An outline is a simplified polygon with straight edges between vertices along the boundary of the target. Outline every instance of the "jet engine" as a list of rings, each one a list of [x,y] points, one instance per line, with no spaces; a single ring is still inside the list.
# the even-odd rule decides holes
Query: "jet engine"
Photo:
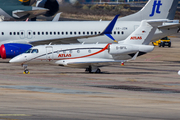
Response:
[[[155,46],[145,45],[134,45],[120,44],[122,45],[118,44],[111,44],[110,46],[109,44],[108,50],[109,54],[115,55],[116,54],[129,54],[139,52],[147,53],[153,51],[154,47]]]
[[[48,17],[53,15],[58,12],[59,8],[59,4],[57,0],[39,0],[38,2],[37,0],[36,7],[40,7],[49,9],[50,10],[46,12],[45,16],[47,16]]]
[[[7,44],[2,44],[0,48],[0,54],[2,59],[11,58],[12,58],[20,54],[25,52],[33,46],[28,44],[14,43],[5,43]]]

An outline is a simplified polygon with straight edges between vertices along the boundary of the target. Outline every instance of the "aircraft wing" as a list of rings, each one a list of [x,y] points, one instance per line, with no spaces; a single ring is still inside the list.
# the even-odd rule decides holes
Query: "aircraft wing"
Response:
[[[17,18],[28,17],[29,18],[33,18],[39,15],[44,14],[48,11],[50,10],[47,9],[36,9],[38,10],[25,11],[19,10],[13,11],[13,16]]]
[[[28,42],[31,44],[34,45],[51,44],[49,43],[58,44],[63,44],[76,43],[80,43],[76,40],[78,39],[87,38],[100,36],[105,35],[112,36],[109,34],[111,34],[115,24],[119,16],[120,15],[116,15],[114,18],[104,30],[103,32],[95,35],[89,35],[81,36],[69,37],[65,38],[51,39],[47,39],[35,41]]]
[[[124,62],[126,61],[124,60],[116,61],[112,59],[108,59],[96,58],[78,58],[80,59],[65,60],[61,60],[54,62],[57,64],[65,66],[73,67],[86,68],[91,65],[100,67],[104,66],[108,66],[106,65],[116,62],[121,62],[119,63]]]

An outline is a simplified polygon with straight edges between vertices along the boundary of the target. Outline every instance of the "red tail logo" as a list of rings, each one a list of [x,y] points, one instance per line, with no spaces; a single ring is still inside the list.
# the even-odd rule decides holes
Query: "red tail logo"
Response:
[[[129,39],[131,40],[142,40],[142,37],[140,36],[138,37],[134,36]]]

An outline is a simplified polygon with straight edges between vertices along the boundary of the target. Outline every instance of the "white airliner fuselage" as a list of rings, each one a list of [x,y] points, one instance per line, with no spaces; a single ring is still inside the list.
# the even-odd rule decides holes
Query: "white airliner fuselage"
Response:
[[[89,35],[94,35],[102,32],[106,27],[109,23],[109,21],[87,21],[83,22],[83,21],[72,22],[68,21],[69,22],[0,22],[0,44],[9,43],[28,43],[40,41],[48,41],[54,39],[59,39],[75,37]],[[117,22],[112,32],[112,36],[118,41],[124,40],[128,36],[140,25],[140,22],[130,21],[117,21]],[[98,43],[96,42],[103,43],[109,43],[114,42],[106,36],[104,35],[103,35],[104,36],[101,36],[89,38],[78,39],[78,42],[93,43]],[[170,29],[166,28],[164,29],[157,29],[155,33],[155,35],[152,40],[156,40],[165,36],[177,33],[178,28],[174,28]],[[71,41],[66,40],[68,41],[62,41],[62,43],[74,43]]]

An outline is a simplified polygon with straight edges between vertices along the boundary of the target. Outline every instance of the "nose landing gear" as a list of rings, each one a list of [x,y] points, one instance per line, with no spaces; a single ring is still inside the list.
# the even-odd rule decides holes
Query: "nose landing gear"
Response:
[[[101,73],[101,71],[98,67],[94,66],[88,66],[90,67],[86,68],[85,72],[94,73]]]
[[[24,71],[23,74],[30,74],[29,70],[27,68],[28,65],[23,65],[25,64],[21,65],[24,67]]]

